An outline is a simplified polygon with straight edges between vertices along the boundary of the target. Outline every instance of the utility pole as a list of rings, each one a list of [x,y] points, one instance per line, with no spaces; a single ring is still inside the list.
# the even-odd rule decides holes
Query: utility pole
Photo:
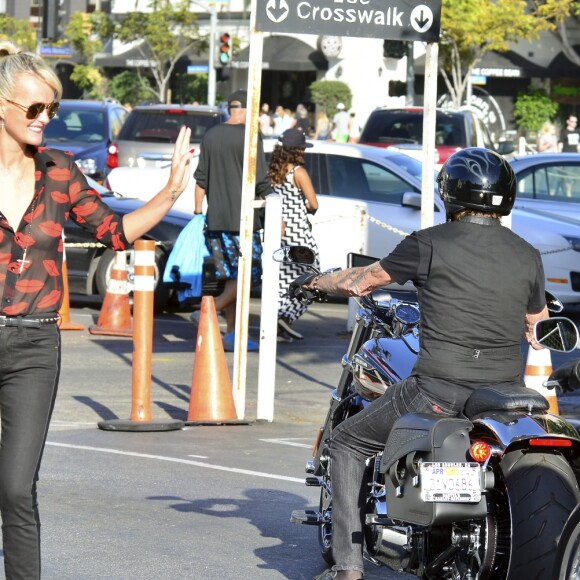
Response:
[[[217,39],[217,12],[215,3],[209,3],[210,13],[210,33],[209,52],[208,75],[208,84],[207,97],[208,105],[212,106],[215,105],[216,91],[216,79],[215,56],[215,50]]]

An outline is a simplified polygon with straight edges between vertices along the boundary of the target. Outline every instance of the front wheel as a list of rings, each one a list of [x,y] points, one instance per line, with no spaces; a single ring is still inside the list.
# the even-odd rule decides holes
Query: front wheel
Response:
[[[556,551],[563,528],[573,510],[580,501],[580,492],[573,472],[567,461],[559,455],[519,451],[506,454],[501,464],[509,507],[511,526],[511,541],[507,580],[529,580],[551,578],[556,562]]]
[[[332,499],[331,486],[331,482],[329,474],[329,467],[327,463],[324,473],[321,478],[323,484],[321,487],[319,505],[319,512],[322,518],[322,522],[318,527],[318,539],[322,557],[329,566],[333,566],[335,562],[333,554],[333,535],[332,512]],[[327,449],[322,451],[328,455],[329,450]]]

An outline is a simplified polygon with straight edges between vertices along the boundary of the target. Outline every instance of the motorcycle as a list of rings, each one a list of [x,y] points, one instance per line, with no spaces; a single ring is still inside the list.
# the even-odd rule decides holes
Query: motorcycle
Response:
[[[367,461],[366,519],[364,529],[364,557],[372,563],[427,579],[478,580],[515,580],[552,577],[558,544],[563,526],[579,502],[580,437],[576,429],[561,417],[547,413],[548,401],[533,389],[518,387],[508,391],[487,387],[474,390],[460,416],[443,418],[411,412],[396,421],[383,452]],[[326,420],[317,435],[312,458],[306,462],[306,486],[320,488],[319,510],[293,511],[291,522],[316,526],[322,556],[329,565],[334,565],[333,548],[332,485],[329,448],[332,430],[410,374],[419,350],[420,311],[415,291],[379,291],[358,299],[360,306],[347,352],[342,359],[342,371],[337,387],[332,394]],[[572,352],[579,341],[575,324],[566,318],[554,317],[537,323],[534,330],[537,342],[554,351]],[[576,388],[580,385],[579,364],[555,372],[545,384],[549,387]],[[318,274],[305,247],[284,247],[274,253],[274,260],[303,264]],[[326,300],[322,293],[298,287],[293,295],[307,303]],[[547,308],[560,313],[562,304],[550,295]]]

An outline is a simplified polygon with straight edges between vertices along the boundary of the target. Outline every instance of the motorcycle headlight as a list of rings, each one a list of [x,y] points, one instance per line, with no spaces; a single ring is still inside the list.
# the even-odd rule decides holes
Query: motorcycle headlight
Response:
[[[97,173],[97,164],[96,159],[92,158],[82,159],[76,160],[76,164],[81,170],[84,174],[91,175]]]
[[[563,236],[569,243],[574,251],[580,252],[580,239],[579,237],[575,237]]]

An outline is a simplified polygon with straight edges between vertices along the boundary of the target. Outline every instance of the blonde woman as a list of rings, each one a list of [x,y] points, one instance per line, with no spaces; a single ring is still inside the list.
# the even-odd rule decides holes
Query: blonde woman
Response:
[[[553,153],[558,152],[558,139],[555,125],[550,122],[545,122],[541,130],[538,141],[538,152],[543,153]]]
[[[40,578],[40,523],[37,501],[37,480],[46,437],[57,390],[60,367],[60,337],[58,325],[58,313],[63,297],[62,263],[63,259],[62,231],[68,217],[92,233],[97,241],[114,250],[123,250],[162,219],[186,187],[191,173],[190,129],[182,128],[175,146],[168,183],[151,201],[122,218],[114,214],[89,185],[70,154],[41,147],[43,131],[57,113],[62,92],[61,83],[51,68],[37,55],[19,51],[13,44],[3,41],[0,45],[0,256],[0,327],[0,410],[1,420],[0,473],[0,510],[2,526],[5,577],[9,580],[19,579],[36,580]]]
[[[329,139],[330,135],[330,120],[324,110],[320,110],[317,116],[315,133],[314,140],[325,140]]]

